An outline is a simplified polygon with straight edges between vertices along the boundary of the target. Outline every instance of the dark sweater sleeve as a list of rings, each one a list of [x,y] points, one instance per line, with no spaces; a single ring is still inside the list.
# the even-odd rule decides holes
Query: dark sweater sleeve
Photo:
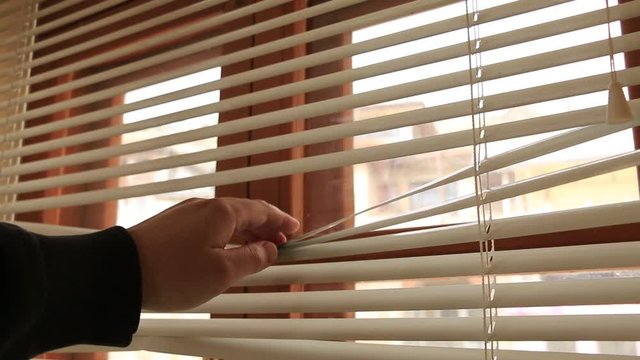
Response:
[[[31,233],[12,225],[0,223],[0,313],[2,317],[0,325],[0,360],[22,360],[50,350],[75,344],[87,344],[125,346],[129,344],[138,325],[141,307],[141,282],[138,256],[134,242],[126,230],[120,227],[113,227],[93,234],[55,237]]]

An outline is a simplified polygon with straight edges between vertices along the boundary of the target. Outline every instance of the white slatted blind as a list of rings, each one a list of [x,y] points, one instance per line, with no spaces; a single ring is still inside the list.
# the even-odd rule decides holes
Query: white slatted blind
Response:
[[[18,214],[117,201],[121,221],[136,221],[183,197],[212,195],[219,187],[303,174],[306,178],[333,168],[349,168],[353,178],[332,179],[353,188],[353,199],[333,198],[326,202],[353,202],[356,213],[319,229],[307,226],[305,235],[280,250],[280,264],[245,279],[236,286],[285,286],[291,290],[304,284],[353,283],[353,290],[279,291],[222,295],[188,313],[261,316],[274,318],[201,319],[144,318],[130,349],[224,359],[640,359],[640,243],[636,237],[640,222],[636,166],[640,166],[640,152],[634,148],[631,129],[639,125],[640,101],[630,100],[631,118],[616,124],[607,123],[608,89],[613,77],[626,89],[640,85],[640,68],[625,65],[623,54],[640,50],[640,33],[620,31],[620,21],[639,21],[640,0],[606,6],[605,0],[420,0],[395,2],[351,0],[307,1],[116,1],[4,1],[0,6],[0,109],[3,141],[0,150],[0,216],[11,221]],[[282,152],[302,154],[271,162],[249,161],[248,167],[215,169],[219,162]],[[31,230],[57,234],[89,231],[85,229],[17,222]],[[327,49],[316,49],[337,36],[352,40]],[[262,59],[289,52],[293,55],[262,67]],[[330,142],[344,144],[336,151],[314,149]],[[320,207],[307,197],[297,200],[307,208]],[[234,121],[221,121],[222,114],[243,113]],[[247,61],[252,66],[236,73],[228,70]],[[288,131],[257,136],[277,125]],[[137,355],[112,353],[111,359],[133,358]],[[410,228],[400,233],[375,233],[393,228]],[[305,318],[304,313],[327,315],[327,319]],[[249,134],[242,142],[220,140]],[[73,351],[99,351],[94,347],[75,347]],[[269,85],[274,78],[290,80]],[[617,71],[609,72],[612,57]]]

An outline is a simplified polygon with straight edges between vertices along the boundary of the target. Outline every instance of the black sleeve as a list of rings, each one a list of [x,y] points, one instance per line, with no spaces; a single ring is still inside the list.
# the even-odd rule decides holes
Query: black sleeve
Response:
[[[135,244],[126,230],[120,227],[115,227],[87,235],[50,237],[31,233],[10,224],[0,223],[0,360],[23,360],[50,350],[75,344],[90,344],[120,346],[128,346],[138,325],[141,307],[141,282],[138,256]]]

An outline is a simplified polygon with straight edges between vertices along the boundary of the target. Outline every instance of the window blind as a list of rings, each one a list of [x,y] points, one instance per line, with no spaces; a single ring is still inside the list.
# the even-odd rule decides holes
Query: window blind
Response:
[[[640,84],[640,71],[629,59],[640,50],[640,34],[621,25],[639,21],[640,1],[560,0],[483,1],[423,0],[390,2],[353,0],[313,1],[114,1],[32,0],[1,3],[0,106],[3,116],[0,179],[0,215],[34,231],[56,234],[87,232],[91,229],[25,221],[23,215],[109,203],[132,199],[175,199],[185,192],[239,186],[266,188],[265,181],[288,179],[286,193],[298,204],[288,209],[302,217],[305,233],[279,250],[279,264],[235,284],[250,291],[224,294],[186,313],[214,314],[208,319],[182,319],[146,314],[129,349],[225,359],[413,359],[431,357],[447,359],[638,359],[640,355],[640,206],[635,168],[640,164],[631,129],[639,125],[640,103],[628,91]],[[349,203],[354,211],[325,217],[308,209],[326,207],[315,194],[336,184],[353,198],[335,194],[324,202]],[[355,284],[353,288],[309,291],[308,284]],[[174,81],[219,68],[221,76],[197,75],[198,81],[181,85]],[[614,79],[626,90],[609,103],[609,87]],[[343,178],[313,176],[337,169],[351,169]],[[123,350],[80,346],[63,351],[119,351]],[[608,114],[621,105],[621,121],[613,121]],[[294,190],[297,175],[303,177],[303,192]],[[149,93],[130,101],[127,96],[142,89]]]

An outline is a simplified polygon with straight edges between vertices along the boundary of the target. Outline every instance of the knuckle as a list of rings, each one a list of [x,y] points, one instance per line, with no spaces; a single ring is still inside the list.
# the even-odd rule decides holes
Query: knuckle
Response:
[[[199,198],[189,198],[180,202],[176,205],[173,207],[181,207],[186,206],[188,205],[190,207],[194,206],[198,206],[198,204],[202,204],[201,203],[206,200]]]
[[[257,200],[256,200],[260,205],[267,208],[271,208],[273,206],[270,203],[264,200],[260,199],[259,199]]]
[[[214,199],[207,200],[207,207],[209,211],[213,214],[218,217],[222,217],[227,218],[231,217],[233,213],[232,205],[227,201],[223,199]]]

